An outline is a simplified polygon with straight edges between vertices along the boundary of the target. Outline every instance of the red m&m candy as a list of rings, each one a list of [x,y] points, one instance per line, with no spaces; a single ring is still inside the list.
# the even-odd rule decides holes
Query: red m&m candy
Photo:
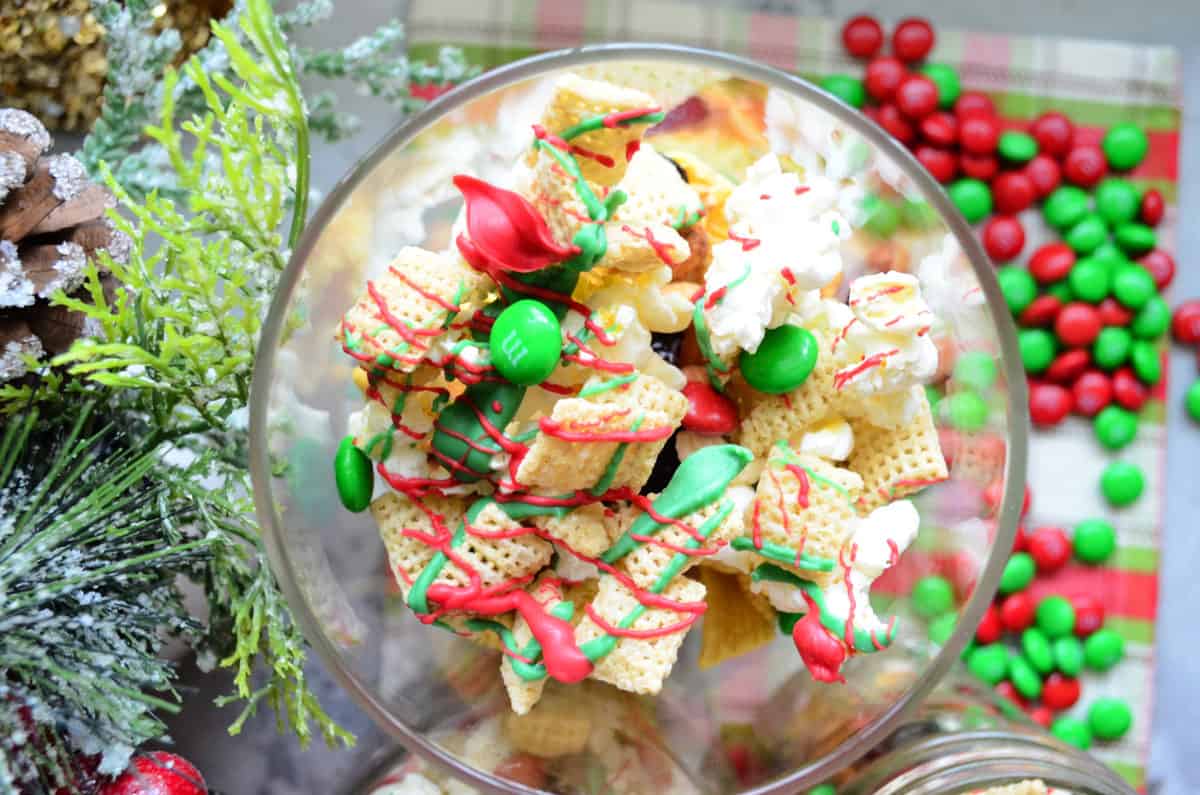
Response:
[[[868,58],[877,54],[883,45],[884,35],[881,25],[874,17],[867,15],[858,15],[848,20],[843,27],[841,32],[842,42],[847,53],[855,57]]]
[[[1027,534],[1023,524],[1018,524],[1014,533],[1012,553],[1027,551]]]
[[[1052,710],[1048,707],[1044,705],[1038,705],[1029,710],[1028,714],[1031,720],[1044,728],[1049,728],[1053,722],[1054,716]],[[1043,686],[1043,696],[1044,694],[1044,684]]]
[[[883,102],[891,99],[907,72],[903,63],[894,57],[882,56],[872,60],[866,68],[864,76],[864,84],[869,95],[878,101]]]
[[[907,62],[917,61],[926,57],[933,48],[935,37],[933,29],[929,22],[920,18],[909,18],[901,21],[894,30],[892,36],[892,49],[898,59]]]
[[[939,183],[950,183],[956,176],[958,161],[954,154],[948,150],[927,145],[919,145],[914,152],[917,159]]]
[[[975,637],[978,642],[985,645],[996,642],[1002,636],[1003,628],[997,608],[993,605],[989,605],[976,630]]]
[[[1151,226],[1155,226],[1160,223],[1165,213],[1165,202],[1161,193],[1156,189],[1150,189],[1143,195],[1139,210],[1139,216],[1143,223]]]
[[[1089,144],[1076,146],[1067,153],[1063,165],[1063,173],[1066,179],[1073,184],[1086,188],[1094,187],[1107,173],[1107,161],[1103,152],[1099,146]]]
[[[682,421],[682,425],[685,429],[703,434],[718,435],[728,433],[738,426],[738,415],[736,406],[729,398],[719,393],[705,381],[689,381],[681,391],[688,400],[688,409]]]
[[[1159,248],[1155,248],[1141,257],[1138,261],[1152,276],[1157,287],[1161,290],[1168,286],[1173,280],[1176,270],[1176,265],[1172,256],[1167,252]]]
[[[1002,623],[1008,632],[1020,632],[1032,625],[1035,617],[1035,604],[1028,592],[1022,591],[1010,595],[1004,598],[1000,605],[1000,615]]]
[[[1100,629],[1104,622],[1105,616],[1105,609],[1103,603],[1095,596],[1091,594],[1076,594],[1068,598],[1075,610],[1076,620],[1074,632],[1077,636],[1084,637]]]
[[[984,94],[974,91],[965,91],[960,94],[959,98],[955,101],[954,108],[955,115],[961,120],[971,116],[979,116],[994,117],[996,113],[996,108],[991,98]]]
[[[1060,673],[1054,671],[1044,680],[1041,699],[1046,706],[1054,710],[1059,711],[1069,708],[1077,702],[1080,695],[1081,689],[1078,679],[1067,677]]]
[[[1059,185],[1061,181],[1061,168],[1056,160],[1045,154],[1039,153],[1024,166],[1024,173],[1033,185],[1038,198],[1044,198],[1054,191]]]
[[[1028,540],[1029,554],[1033,557],[1039,572],[1050,573],[1062,568],[1070,559],[1072,552],[1072,543],[1062,528],[1050,526],[1044,526],[1035,529],[1030,535]]]
[[[1087,303],[1075,301],[1065,305],[1057,316],[1054,329],[1061,342],[1070,347],[1084,347],[1090,345],[1100,333],[1102,326],[1100,315],[1095,307]]]
[[[985,249],[990,257],[997,262],[1006,262],[1016,258],[1025,244],[1025,231],[1021,224],[1016,218],[1009,216],[995,216],[987,221],[982,232],[982,241]]]
[[[966,176],[986,182],[992,180],[999,171],[999,161],[993,154],[980,155],[963,152],[960,156],[960,166],[962,171]]]
[[[958,120],[953,114],[943,111],[928,114],[922,120],[919,127],[921,134],[926,141],[938,147],[947,147],[953,144],[957,138]]]
[[[970,116],[961,121],[959,129],[959,136],[960,146],[967,152],[983,155],[993,153],[996,148],[1000,132],[999,122],[993,117],[979,116]]]
[[[1178,342],[1193,345],[1200,342],[1200,299],[1190,299],[1177,306],[1173,313],[1171,326],[1173,338]]]
[[[1070,120],[1062,113],[1055,111],[1048,111],[1040,116],[1031,123],[1029,131],[1038,143],[1039,151],[1054,157],[1061,157],[1067,153],[1073,138],[1073,126]]]
[[[1139,411],[1149,397],[1149,390],[1134,373],[1130,367],[1123,367],[1114,372],[1112,379],[1112,390],[1113,398],[1119,406],[1131,411]]]
[[[985,489],[982,496],[985,503],[989,509],[989,513],[994,514],[998,507],[1003,496],[1004,490],[1004,484],[1003,480],[998,478],[990,483]],[[1020,516],[1023,517],[1027,514],[1031,506],[1031,492],[1027,484],[1025,484]]]
[[[909,120],[905,118],[896,105],[889,103],[880,107],[878,111],[877,123],[887,132],[902,143],[909,145],[915,141],[916,135],[916,129]]]
[[[1113,396],[1113,387],[1109,378],[1103,373],[1097,370],[1089,370],[1080,375],[1072,386],[1075,409],[1086,418],[1094,416],[1111,403]]]
[[[1043,294],[1034,299],[1021,313],[1018,318],[1021,325],[1025,327],[1047,327],[1052,326],[1063,304],[1056,296],[1049,294]]]
[[[1049,284],[1061,281],[1066,278],[1075,264],[1076,258],[1075,252],[1066,243],[1058,242],[1044,244],[1035,251],[1028,262],[1028,270],[1040,284]]]
[[[1041,426],[1052,426],[1062,422],[1071,411],[1073,403],[1072,393],[1059,384],[1039,382],[1030,385],[1030,395],[1029,404],[1031,418],[1034,424]]]
[[[1028,702],[1022,697],[1012,682],[1007,679],[998,683],[994,687],[994,692],[1001,697],[1011,702],[1019,708],[1024,709],[1028,706]]]
[[[1023,171],[1014,171],[1001,174],[996,178],[992,185],[994,205],[997,213],[1008,215],[1014,215],[1031,206],[1037,196],[1036,188],[1028,176]]]
[[[1090,351],[1086,349],[1075,349],[1066,351],[1058,355],[1047,369],[1043,375],[1047,380],[1057,384],[1070,385],[1086,370],[1091,361]]]
[[[937,87],[931,79],[922,74],[910,74],[902,79],[896,88],[894,95],[894,99],[901,112],[911,119],[918,120],[934,112],[938,105],[938,92]]]
[[[1099,319],[1103,326],[1113,326],[1124,327],[1129,325],[1133,318],[1133,313],[1110,296],[1103,299],[1096,307]]]

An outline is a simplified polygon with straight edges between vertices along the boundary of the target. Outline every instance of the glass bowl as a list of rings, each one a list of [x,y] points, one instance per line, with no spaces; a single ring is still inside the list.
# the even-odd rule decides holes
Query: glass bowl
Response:
[[[929,691],[959,655],[992,596],[1012,543],[1023,494],[1027,432],[1025,384],[1009,312],[985,256],[953,204],[908,152],[858,112],[802,79],[742,58],[680,46],[613,44],[545,54],[496,69],[446,94],[396,128],[337,185],[311,220],[281,280],[258,351],[251,403],[251,457],[256,503],[275,573],[308,640],[339,682],[381,726],[431,766],[485,792],[790,792],[819,783],[870,750]],[[791,158],[792,166],[844,179],[857,231],[841,245],[848,278],[869,271],[908,270],[917,275],[938,322],[932,332],[943,361],[931,393],[950,477],[914,498],[922,520],[919,539],[871,592],[875,607],[899,616],[895,641],[885,653],[855,655],[845,664],[845,686],[814,683],[787,636],[705,671],[698,667],[698,632],[690,632],[660,695],[636,697],[590,680],[578,685],[549,684],[572,707],[575,723],[551,731],[583,731],[587,742],[549,760],[514,751],[496,651],[421,624],[400,601],[371,515],[349,513],[340,506],[330,464],[351,412],[362,406],[349,361],[333,338],[335,327],[367,278],[379,274],[402,245],[446,249],[461,199],[449,181],[459,171],[499,181],[522,153],[553,76],[574,70],[652,80],[668,116],[646,136],[658,147],[697,154],[734,177],[771,146]],[[930,632],[908,596],[914,581],[931,572],[947,578],[956,590],[960,618],[953,632]]]

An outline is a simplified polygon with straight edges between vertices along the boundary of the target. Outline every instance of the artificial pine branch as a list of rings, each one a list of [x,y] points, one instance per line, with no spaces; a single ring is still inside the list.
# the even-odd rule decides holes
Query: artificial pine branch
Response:
[[[173,489],[186,475],[163,467],[156,452],[140,447],[110,425],[95,429],[90,406],[84,405],[73,420],[40,421],[35,411],[10,418],[0,439],[0,791],[75,791],[81,776],[96,769],[82,758],[96,756],[101,776],[123,771],[134,748],[166,731],[158,713],[178,709],[173,666],[158,655],[166,635],[191,635],[200,629],[186,614],[175,585],[178,575],[199,576],[213,553],[214,541],[194,532],[195,523],[205,509],[186,488]]]

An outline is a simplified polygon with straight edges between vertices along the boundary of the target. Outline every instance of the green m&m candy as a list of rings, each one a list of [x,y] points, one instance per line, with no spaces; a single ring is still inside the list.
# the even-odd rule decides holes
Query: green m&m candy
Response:
[[[1132,336],[1127,329],[1116,326],[1110,326],[1102,329],[1093,343],[1092,351],[1094,364],[1105,370],[1114,370],[1124,363],[1129,356],[1132,345]]]
[[[1075,526],[1073,537],[1073,549],[1075,557],[1083,562],[1091,564],[1100,564],[1107,560],[1115,551],[1116,543],[1116,531],[1110,523],[1102,519],[1093,518],[1084,520]]]
[[[1070,286],[1068,278],[1050,285],[1046,289],[1047,294],[1051,295],[1058,299],[1061,304],[1065,305],[1075,300],[1075,295]]]
[[[955,362],[953,370],[953,378],[958,381],[982,392],[989,390],[996,382],[998,374],[996,361],[992,354],[982,351],[967,351],[960,354]]]
[[[939,106],[943,108],[949,108],[953,106],[961,92],[960,78],[956,70],[944,63],[927,63],[917,71],[930,79],[935,85],[937,89]]]
[[[1081,750],[1086,750],[1091,746],[1092,736],[1087,723],[1079,719],[1064,715],[1055,719],[1050,728],[1051,733],[1060,740]]]
[[[1148,138],[1142,129],[1131,123],[1121,123],[1113,126],[1105,134],[1101,146],[1111,168],[1118,170],[1129,170],[1140,164],[1147,154],[1149,146]]]
[[[1088,213],[1067,230],[1064,240],[1076,253],[1082,256],[1089,254],[1101,245],[1108,237],[1108,229],[1101,216],[1095,213]]]
[[[820,83],[822,88],[847,104],[857,108],[862,108],[866,100],[866,91],[863,81],[850,75],[840,74],[832,74],[823,78]]]
[[[1093,420],[1093,430],[1098,441],[1106,448],[1112,450],[1121,449],[1133,441],[1136,436],[1138,428],[1138,419],[1136,414],[1114,404],[1110,404],[1100,411]]]
[[[1154,229],[1144,224],[1133,222],[1128,222],[1117,226],[1114,231],[1114,239],[1119,247],[1128,254],[1135,256],[1145,253],[1155,247],[1157,239]]]
[[[1036,328],[1032,329],[1021,329],[1018,333],[1018,341],[1020,354],[1025,370],[1029,373],[1037,374],[1047,369],[1054,359],[1056,352],[1056,343],[1053,334],[1045,329]]]
[[[347,510],[357,513],[366,510],[370,505],[374,484],[374,473],[370,458],[354,444],[353,436],[348,435],[341,440],[334,459],[334,470],[335,482],[340,501]]]
[[[739,358],[739,366],[743,376],[754,389],[770,394],[783,394],[800,386],[808,378],[816,364],[818,356],[818,344],[812,333],[806,329],[791,325],[784,325],[767,331],[755,353],[743,351]]]
[[[986,426],[990,412],[987,401],[977,393],[971,390],[965,390],[948,395],[944,400],[945,412],[951,425],[960,430],[970,433],[981,430]]]
[[[1090,199],[1086,191],[1073,185],[1063,185],[1053,191],[1047,198],[1043,206],[1043,213],[1045,220],[1051,227],[1061,230],[1071,227],[1082,219],[1089,211]]]
[[[1055,660],[1051,644],[1049,640],[1042,631],[1035,627],[1030,627],[1022,632],[1020,641],[1022,653],[1035,670],[1042,674],[1049,674],[1055,668]]]
[[[1068,275],[1067,281],[1073,294],[1081,300],[1091,303],[1099,303],[1108,295],[1110,287],[1109,267],[1091,257],[1079,259],[1072,268]]]
[[[983,220],[992,212],[993,201],[990,189],[986,183],[980,180],[972,178],[962,178],[951,184],[948,189],[948,194],[958,209],[969,223],[973,224]]]
[[[1131,345],[1129,360],[1135,374],[1144,384],[1155,385],[1160,381],[1162,376],[1162,366],[1161,359],[1156,343],[1145,340],[1134,340]]]
[[[1089,729],[1097,739],[1110,741],[1117,740],[1124,736],[1131,727],[1133,719],[1132,712],[1127,702],[1121,699],[1109,697],[1096,699],[1089,707],[1087,717]]]
[[[947,578],[935,575],[930,575],[921,578],[914,584],[911,596],[911,601],[913,608],[917,614],[925,618],[933,618],[954,609],[955,605],[954,587]]]
[[[1096,211],[1110,226],[1133,221],[1139,213],[1141,198],[1139,191],[1129,181],[1119,178],[1109,178],[1102,181],[1095,190]]]
[[[904,226],[918,230],[926,230],[940,227],[942,220],[937,211],[925,199],[915,198],[904,198],[900,208],[901,221]]]
[[[1130,327],[1132,334],[1139,339],[1155,340],[1161,337],[1170,326],[1171,318],[1171,311],[1167,302],[1160,295],[1152,295],[1135,315]]]
[[[1191,384],[1186,393],[1185,398],[1185,407],[1188,414],[1193,421],[1200,422],[1200,379],[1197,379]]]
[[[1033,666],[1026,658],[1020,655],[1013,655],[1009,662],[1008,677],[1018,692],[1027,699],[1037,699],[1041,694],[1043,681]]]
[[[1037,285],[1033,276],[1025,269],[1017,266],[1007,265],[996,269],[996,277],[1008,308],[1014,316],[1019,315],[1037,296]]]
[[[956,626],[957,616],[954,612],[947,612],[935,618],[929,622],[927,629],[929,640],[938,645],[943,645],[949,640]]]
[[[999,586],[999,592],[1006,595],[1021,591],[1028,587],[1033,580],[1036,572],[1036,563],[1030,554],[1025,552],[1018,552],[1011,555],[1003,570]]]
[[[901,217],[900,211],[896,204],[869,193],[863,200],[862,207],[865,216],[864,227],[870,233],[881,238],[890,238],[896,231],[900,225]]]
[[[1035,618],[1036,626],[1050,639],[1055,639],[1069,635],[1073,632],[1075,624],[1075,610],[1070,601],[1064,597],[1057,595],[1051,595],[1043,598],[1038,604],[1035,611]]]
[[[966,662],[968,669],[977,678],[989,685],[994,686],[1004,679],[1008,672],[1010,653],[1008,648],[999,642],[975,648],[967,658]]]
[[[813,788],[808,791],[807,795],[836,795],[836,789],[834,785],[830,783],[825,783]]]
[[[1153,297],[1157,294],[1157,286],[1152,275],[1142,265],[1128,264],[1117,268],[1113,274],[1111,289],[1113,295],[1118,302],[1132,310],[1137,310],[1141,308]]]
[[[491,362],[503,377],[517,385],[530,386],[543,382],[560,362],[562,342],[560,324],[552,311],[540,301],[525,298],[508,306],[496,318],[490,334],[490,348]]]
[[[1084,666],[1084,650],[1083,643],[1073,635],[1058,638],[1052,642],[1052,646],[1056,668],[1066,676],[1074,677],[1078,675]]]
[[[1100,483],[1102,494],[1111,505],[1118,507],[1128,506],[1137,500],[1143,492],[1145,484],[1144,476],[1140,468],[1133,464],[1122,461],[1116,461],[1111,463],[1103,470]]]
[[[1124,653],[1124,641],[1121,636],[1112,629],[1102,628],[1087,637],[1083,643],[1084,660],[1088,668],[1102,672],[1110,669],[1123,659]]]
[[[999,137],[997,147],[998,152],[1003,159],[1011,163],[1021,164],[1033,159],[1038,154],[1038,143],[1030,134],[1014,130],[1002,132]]]

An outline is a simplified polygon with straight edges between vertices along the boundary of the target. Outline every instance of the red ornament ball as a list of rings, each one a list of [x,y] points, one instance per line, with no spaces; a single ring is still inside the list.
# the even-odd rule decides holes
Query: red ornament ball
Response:
[[[954,105],[954,113],[960,120],[973,116],[995,117],[996,109],[992,99],[985,94],[975,91],[966,91],[961,93]]]
[[[1049,327],[1053,324],[1062,307],[1062,303],[1056,296],[1049,294],[1043,294],[1034,299],[1021,313],[1018,319],[1021,325],[1025,327]]]
[[[1086,349],[1073,349],[1059,354],[1043,374],[1045,379],[1054,383],[1065,385],[1072,385],[1091,363],[1090,352]]]
[[[1054,191],[1061,183],[1061,168],[1056,160],[1047,154],[1039,153],[1024,166],[1024,173],[1033,184],[1038,198],[1044,198]]]
[[[947,183],[954,179],[957,171],[957,158],[949,150],[927,145],[919,145],[914,152],[917,159],[939,183]]]
[[[1085,347],[1093,343],[1103,327],[1099,311],[1092,305],[1084,302],[1074,301],[1064,306],[1057,316],[1054,329],[1061,342],[1068,347]]]
[[[1009,632],[1020,632],[1032,625],[1035,618],[1035,602],[1026,590],[1006,596],[1000,604],[1000,617],[1005,629]]]
[[[1020,253],[1025,243],[1025,231],[1019,220],[1014,217],[1001,215],[993,217],[987,221],[982,232],[982,239],[984,247],[991,259],[999,263],[1005,262],[1015,259]]]
[[[1110,296],[1105,298],[1096,306],[1096,310],[1103,326],[1110,326],[1127,327],[1133,318],[1133,313]]]
[[[1092,144],[1074,146],[1066,155],[1063,165],[1063,173],[1068,182],[1084,188],[1090,188],[1096,185],[1106,174],[1108,169],[1106,157],[1099,146]]]
[[[1058,242],[1053,242],[1042,245],[1034,252],[1028,263],[1028,270],[1040,284],[1051,284],[1066,278],[1075,264],[1076,256],[1073,250],[1066,243]]]
[[[981,155],[991,154],[995,151],[1001,130],[998,120],[993,117],[975,115],[962,119],[959,130],[960,145],[964,151]]]
[[[905,118],[896,105],[890,103],[880,106],[877,121],[882,128],[899,141],[910,146],[916,139],[916,129],[909,120]]]
[[[937,87],[930,78],[920,74],[910,74],[903,79],[897,87],[895,93],[895,101],[900,110],[908,117],[915,120],[922,119],[935,111],[938,105],[938,92]]]
[[[1067,677],[1058,672],[1053,672],[1044,679],[1041,700],[1045,706],[1056,711],[1064,710],[1074,705],[1080,697],[1081,687],[1078,679]]]
[[[1073,136],[1073,126],[1068,117],[1057,111],[1048,111],[1040,116],[1031,123],[1029,131],[1038,143],[1039,152],[1058,158],[1066,154],[1069,149]]]
[[[1156,226],[1161,222],[1165,212],[1165,202],[1161,193],[1156,189],[1149,189],[1142,197],[1139,213],[1142,222],[1151,226]]]
[[[1075,408],[1078,413],[1086,417],[1093,417],[1112,402],[1113,396],[1113,386],[1109,377],[1099,370],[1088,370],[1079,376],[1072,386]]]
[[[1011,171],[998,175],[992,184],[992,188],[995,210],[998,214],[1014,215],[1030,207],[1037,197],[1037,191],[1031,179],[1022,171]]]
[[[1161,290],[1170,285],[1176,273],[1176,265],[1172,256],[1163,249],[1155,248],[1141,257],[1138,262],[1149,271],[1154,279],[1156,286]]]
[[[1003,632],[1003,628],[998,609],[993,605],[989,605],[986,610],[976,630],[975,636],[977,641],[982,644],[990,644],[999,640]]]
[[[953,114],[943,111],[928,114],[922,119],[919,127],[922,137],[931,144],[940,147],[950,147],[957,139],[958,123],[957,119]]]
[[[905,65],[896,58],[888,56],[875,57],[867,66],[864,75],[864,82],[867,93],[877,101],[882,102],[890,100],[907,73]]]
[[[1035,529],[1029,536],[1029,552],[1037,565],[1038,571],[1044,574],[1055,572],[1063,567],[1070,560],[1072,553],[1072,542],[1062,528],[1051,526],[1044,526]]]
[[[1137,411],[1141,409],[1149,397],[1149,389],[1134,373],[1130,367],[1123,367],[1114,372],[1112,378],[1112,390],[1113,398],[1118,405],[1130,411]]]
[[[1063,421],[1072,410],[1073,402],[1072,393],[1064,386],[1058,384],[1038,382],[1030,385],[1030,393],[1029,403],[1031,419],[1035,425],[1047,427],[1056,425]]]
[[[161,751],[156,751],[136,756],[126,771],[102,790],[102,795],[207,795],[208,789],[199,771],[188,761],[177,755]]]
[[[1084,637],[1091,634],[1101,628],[1104,622],[1106,613],[1103,603],[1095,595],[1085,593],[1072,595],[1069,599],[1075,611],[1076,620],[1074,631],[1077,636]]]
[[[963,152],[960,156],[960,166],[963,173],[969,177],[987,182],[992,180],[999,171],[999,160],[993,155],[989,154],[979,155]]]
[[[1171,327],[1173,336],[1176,341],[1185,344],[1194,345],[1200,342],[1200,299],[1190,299],[1177,306],[1173,313]]]
[[[869,58],[875,56],[883,46],[884,34],[881,24],[874,17],[867,15],[858,15],[848,20],[842,28],[841,35],[843,46],[847,53],[857,58]]]
[[[926,57],[933,48],[935,41],[935,36],[933,28],[927,20],[920,18],[909,18],[901,21],[894,30],[892,36],[892,49],[898,59],[907,62],[918,61]]]

